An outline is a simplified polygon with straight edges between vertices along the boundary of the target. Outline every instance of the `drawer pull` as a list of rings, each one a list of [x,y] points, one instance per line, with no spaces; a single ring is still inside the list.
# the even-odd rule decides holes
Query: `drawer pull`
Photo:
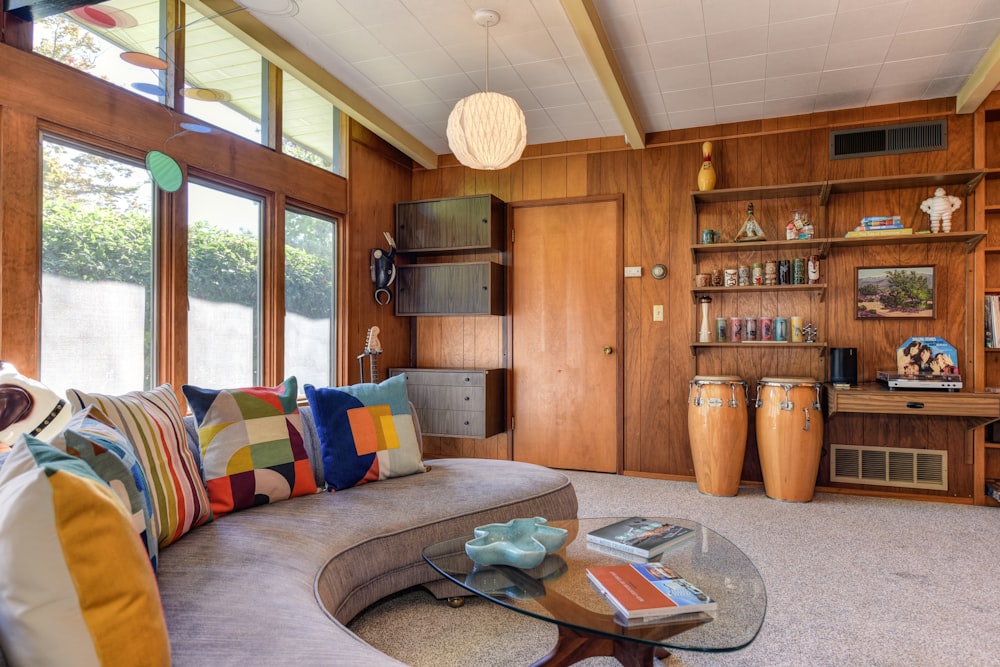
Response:
[[[465,426],[469,426],[470,424],[470,422],[469,421],[465,421],[464,424]]]
[[[925,407],[923,402],[914,402],[910,401],[912,402],[907,402],[906,406],[907,408],[916,409],[921,409]]]
[[[470,401],[471,399],[471,398],[467,396],[465,397],[464,398],[465,401]]]

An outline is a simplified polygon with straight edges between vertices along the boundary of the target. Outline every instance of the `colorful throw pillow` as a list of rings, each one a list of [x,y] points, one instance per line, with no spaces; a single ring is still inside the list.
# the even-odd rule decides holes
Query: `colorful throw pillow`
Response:
[[[304,387],[313,415],[321,445],[324,474],[329,490],[340,490],[373,481],[423,472],[424,468],[406,391],[405,375],[399,375],[377,384],[369,383],[337,388],[316,388],[308,384]]]
[[[119,396],[86,393],[73,389],[68,390],[67,397],[77,412],[87,405],[96,405],[126,437],[132,443],[145,471],[159,523],[158,545],[162,548],[175,541],[194,528],[211,520],[211,507],[194,458],[188,447],[179,405],[169,383],[148,392],[137,391]]]
[[[0,642],[10,665],[131,665],[164,666],[170,665],[170,645],[155,577],[145,551],[135,535],[129,513],[115,494],[85,462],[30,436],[25,436],[13,448],[0,473],[0,605]]]
[[[155,571],[158,554],[157,536],[159,532],[157,518],[145,473],[132,445],[125,437],[96,406],[88,406],[72,416],[64,431],[53,439],[51,444],[74,456],[83,459],[111,488],[119,497],[130,512],[133,526],[146,550]]]
[[[182,389],[197,423],[208,496],[215,516],[258,505],[277,502],[296,496],[316,493],[317,489],[310,462],[303,441],[301,418],[296,402],[298,385],[295,377],[291,377],[279,386],[216,390],[184,385]]]

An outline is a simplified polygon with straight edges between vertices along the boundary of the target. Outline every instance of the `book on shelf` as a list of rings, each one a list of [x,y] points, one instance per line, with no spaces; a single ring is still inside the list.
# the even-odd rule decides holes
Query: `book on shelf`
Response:
[[[913,234],[913,228],[903,227],[901,228],[894,228],[859,230],[848,231],[844,236],[848,238],[866,237],[889,236],[908,235]]]
[[[664,523],[640,517],[631,517],[588,532],[587,541],[637,555],[648,559],[694,536],[692,529],[677,525]]]
[[[890,227],[903,227],[901,217],[897,215],[895,216],[866,216],[861,219],[861,225],[868,228],[881,227],[887,226]]]
[[[1000,295],[991,294],[985,295],[984,304],[985,347],[993,349],[1000,347],[1000,340],[998,340],[998,334],[1000,334]]]
[[[718,604],[709,596],[670,568],[659,562],[644,563],[631,563],[603,566],[594,566],[587,568],[588,579],[616,610],[619,615],[626,619],[644,619],[700,612],[715,612]]]

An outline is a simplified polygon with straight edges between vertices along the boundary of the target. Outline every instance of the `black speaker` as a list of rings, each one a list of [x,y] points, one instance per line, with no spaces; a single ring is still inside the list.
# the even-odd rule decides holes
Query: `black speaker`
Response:
[[[829,377],[831,383],[846,384],[853,386],[858,385],[857,374],[857,348],[830,348],[830,367]]]

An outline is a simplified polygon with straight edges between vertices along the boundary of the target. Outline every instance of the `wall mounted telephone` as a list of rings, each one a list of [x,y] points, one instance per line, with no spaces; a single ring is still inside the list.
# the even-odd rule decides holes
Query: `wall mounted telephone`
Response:
[[[396,269],[394,261],[396,250],[396,246],[393,238],[389,232],[383,232],[390,249],[386,251],[376,247],[370,251],[370,265],[371,279],[375,286],[374,299],[378,305],[386,305],[391,301],[392,295],[388,288],[394,282],[396,275]]]

